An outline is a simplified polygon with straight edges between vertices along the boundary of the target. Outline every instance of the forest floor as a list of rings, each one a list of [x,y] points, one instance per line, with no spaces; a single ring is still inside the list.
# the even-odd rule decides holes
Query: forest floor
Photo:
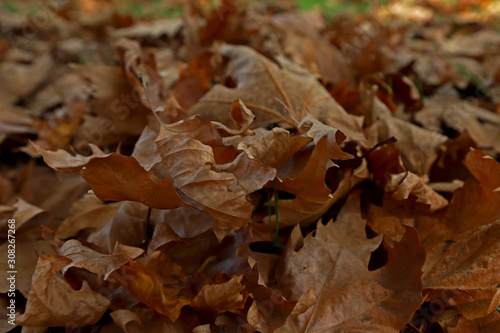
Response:
[[[498,332],[500,320],[500,2],[486,0],[428,1],[256,1],[252,0],[134,1],[75,0],[9,1],[0,2],[0,283],[0,332],[386,332],[424,333],[437,332]]]

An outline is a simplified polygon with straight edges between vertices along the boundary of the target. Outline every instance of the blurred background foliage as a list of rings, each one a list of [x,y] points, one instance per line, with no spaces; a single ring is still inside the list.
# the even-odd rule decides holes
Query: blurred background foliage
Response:
[[[303,10],[321,10],[329,18],[342,14],[364,14],[382,10],[389,11],[396,7],[400,10],[409,9],[416,5],[433,9],[437,15],[458,14],[471,16],[476,20],[490,18],[494,14],[497,18],[500,11],[500,1],[496,0],[379,0],[370,1],[362,0],[269,0],[265,1],[249,0],[239,0],[238,3],[243,7],[247,8],[253,6],[272,5],[296,8]],[[132,16],[138,18],[178,17],[182,15],[184,5],[187,1],[196,2],[202,6],[210,8],[217,8],[222,0],[0,0],[0,11],[9,14],[17,15],[34,14],[41,9],[44,3],[57,2],[73,2],[83,11],[98,11],[111,8],[119,14]]]

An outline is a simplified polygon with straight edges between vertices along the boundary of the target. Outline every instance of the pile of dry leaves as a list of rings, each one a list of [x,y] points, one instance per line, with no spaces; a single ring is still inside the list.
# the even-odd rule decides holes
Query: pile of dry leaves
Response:
[[[42,11],[28,17],[1,13],[0,60],[0,206],[2,241],[0,248],[0,329],[4,332],[14,329],[8,303],[15,299],[17,332],[81,332],[499,332],[500,223],[500,32],[483,17],[436,15],[435,1],[419,7],[403,7],[397,3],[366,16],[341,15],[325,21],[319,12],[297,12],[289,2],[192,2],[184,6],[184,17],[148,20],[117,14],[111,2],[95,1],[42,1]],[[15,251],[15,268],[6,259]],[[15,296],[9,279],[14,269]]]

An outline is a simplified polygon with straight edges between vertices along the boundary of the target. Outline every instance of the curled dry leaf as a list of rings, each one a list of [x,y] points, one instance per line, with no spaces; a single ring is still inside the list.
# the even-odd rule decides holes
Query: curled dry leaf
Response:
[[[62,268],[71,263],[71,259],[57,255],[40,256],[32,281],[32,287],[28,299],[25,312],[17,317],[17,324],[24,326],[35,327],[64,326],[70,323],[79,327],[94,324],[99,320],[110,305],[110,301],[102,295],[93,291],[85,280],[80,290],[74,290],[60,277],[57,274]]]
[[[171,135],[157,142],[163,157],[163,164],[170,173],[175,184],[181,191],[201,206],[214,220],[214,231],[220,240],[231,230],[235,230],[248,224],[253,208],[247,197],[249,190],[254,190],[262,187],[262,185],[274,178],[275,170],[249,157],[244,153],[234,161],[236,168],[233,168],[232,173],[217,170],[213,149],[197,140],[179,135]],[[243,158],[248,164],[242,163],[243,170],[237,166]],[[245,187],[239,180],[247,179]]]
[[[231,135],[240,135],[248,131],[249,128],[255,118],[254,114],[246,107],[240,99],[233,101],[231,106],[230,117],[234,124],[235,128],[234,130],[229,128],[223,124],[218,122],[212,122],[212,126],[216,129],[221,129]],[[247,134],[253,134],[250,130]]]
[[[124,309],[120,309],[114,311],[109,314],[113,320],[124,332],[129,333],[136,333],[140,332],[140,327],[141,321],[139,317],[136,313],[129,310]]]
[[[194,298],[191,305],[193,308],[208,311],[227,312],[225,311],[235,312],[239,310],[242,310],[245,305],[248,296],[248,292],[245,290],[245,286],[241,283],[243,276],[241,275],[232,277],[229,281],[218,284],[205,285]]]
[[[165,175],[165,179],[161,180],[157,178],[154,174],[145,170],[133,157],[129,157],[117,154],[112,154],[105,157],[89,161],[81,171],[82,177],[87,181],[98,198],[104,201],[114,201],[127,200],[140,202],[150,207],[163,209],[174,208],[185,205],[177,193],[172,180],[169,175]]]
[[[429,205],[432,212],[443,208],[448,205],[448,201],[426,184],[425,180],[418,176],[410,172],[404,172],[397,174],[391,174],[391,177],[385,187],[385,191],[394,191],[393,196],[400,201],[408,198],[410,194],[415,196],[419,202]]]
[[[83,156],[77,154],[73,156],[66,151],[60,149],[56,151],[52,151],[43,149],[39,146],[32,142],[32,144],[37,152],[42,156],[44,160],[47,165],[56,170],[64,172],[76,172],[80,170],[93,159],[99,157],[103,157],[108,156],[100,149],[94,144],[90,144],[92,154],[88,156]]]
[[[320,139],[325,136],[327,137],[327,141],[328,157],[332,159],[337,159],[342,160],[354,158],[355,157],[350,154],[342,151],[338,144],[342,143],[346,139],[345,135],[339,130],[329,126],[325,125],[313,117],[309,115],[300,120],[299,127],[309,127],[306,135],[314,139],[316,145]]]
[[[361,217],[358,196],[352,195],[342,209],[335,223],[330,222],[325,226],[319,222],[315,235],[310,234],[303,239],[299,228],[295,228],[287,245],[278,270],[278,282],[288,299],[299,300],[295,312],[291,315],[297,332],[311,332],[326,330],[333,332],[343,332],[347,330],[369,331],[375,327],[380,331],[395,331],[403,328],[422,301],[421,290],[421,269],[425,256],[424,250],[419,243],[418,234],[413,228],[406,227],[406,232],[401,241],[390,246],[383,244],[388,256],[386,265],[379,269],[370,271],[368,267],[371,253],[378,248],[382,239],[380,235],[368,240],[365,230],[366,223]],[[356,284],[352,280],[352,276],[356,276]]]

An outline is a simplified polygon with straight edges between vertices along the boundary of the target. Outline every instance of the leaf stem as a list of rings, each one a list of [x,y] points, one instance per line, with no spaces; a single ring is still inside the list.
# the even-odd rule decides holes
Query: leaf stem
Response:
[[[274,197],[275,214],[276,218],[276,228],[275,237],[273,242],[276,247],[278,244],[279,223],[279,214],[278,201],[279,199],[278,194],[276,188],[275,180],[273,180],[272,183],[273,183]]]

